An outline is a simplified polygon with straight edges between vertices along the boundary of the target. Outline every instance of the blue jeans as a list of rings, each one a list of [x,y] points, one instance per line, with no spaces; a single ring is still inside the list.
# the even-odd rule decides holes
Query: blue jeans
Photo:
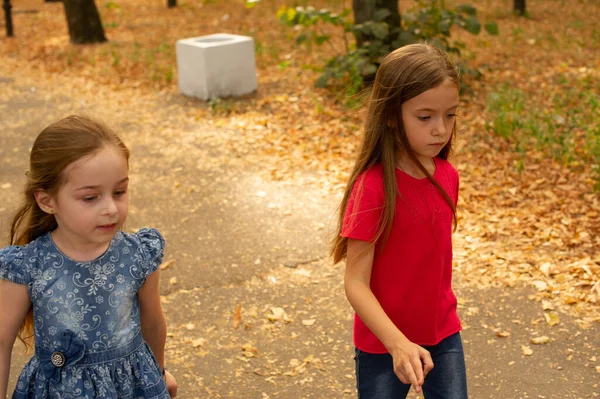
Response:
[[[431,353],[434,366],[425,379],[423,387],[423,392],[426,399],[467,399],[466,371],[463,348],[460,333],[456,333],[434,346],[422,346]],[[403,384],[393,371],[393,360],[391,354],[371,354],[356,349],[355,363],[358,395],[359,399],[405,399],[411,387],[411,384]]]

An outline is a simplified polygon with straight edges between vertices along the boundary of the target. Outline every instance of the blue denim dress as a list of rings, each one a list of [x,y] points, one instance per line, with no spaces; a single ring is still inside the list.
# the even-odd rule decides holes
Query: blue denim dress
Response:
[[[117,232],[106,252],[95,260],[87,262],[74,261],[60,252],[47,234],[24,246],[10,246],[0,250],[0,278],[27,286],[33,308],[35,331],[35,354],[25,366],[18,380],[13,398],[145,398],[170,399],[169,395],[157,361],[141,334],[138,291],[149,275],[157,269],[163,258],[164,241],[159,232],[153,229],[143,229],[135,234]]]

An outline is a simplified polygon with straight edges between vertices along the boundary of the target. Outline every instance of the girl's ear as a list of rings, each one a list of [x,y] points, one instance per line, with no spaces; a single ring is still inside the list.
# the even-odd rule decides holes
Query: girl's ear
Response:
[[[49,214],[55,214],[55,204],[53,199],[46,191],[42,190],[34,191],[34,196],[37,203],[41,210]]]
[[[395,128],[397,124],[395,118],[390,118],[392,117],[388,118],[386,123],[388,127],[393,128]]]

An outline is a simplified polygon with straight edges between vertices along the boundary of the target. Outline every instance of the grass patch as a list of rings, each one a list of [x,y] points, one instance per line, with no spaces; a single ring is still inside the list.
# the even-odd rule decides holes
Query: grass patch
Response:
[[[595,181],[595,189],[600,191],[600,109],[598,77],[593,75],[591,71],[581,68],[574,73],[558,74],[551,78],[547,85],[551,89],[530,88],[519,88],[506,84],[500,86],[487,97],[487,111],[492,119],[487,125],[488,130],[513,142],[515,151],[523,155],[530,149],[540,150],[569,167],[590,167]]]

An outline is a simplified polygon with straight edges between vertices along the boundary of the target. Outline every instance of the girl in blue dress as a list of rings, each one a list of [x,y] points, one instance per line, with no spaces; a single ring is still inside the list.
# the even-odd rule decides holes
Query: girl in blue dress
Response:
[[[39,134],[31,151],[24,202],[11,223],[10,238],[12,244],[0,251],[0,398],[6,397],[12,347],[17,336],[30,346],[33,337],[34,354],[19,376],[13,398],[147,398],[167,399],[176,395],[176,380],[164,367],[164,348],[166,337],[166,325],[159,298],[159,268],[165,243],[159,231],[145,228],[132,235],[121,231],[128,213],[128,169],[129,151],[119,137],[104,125],[85,117],[71,116],[50,125]]]

